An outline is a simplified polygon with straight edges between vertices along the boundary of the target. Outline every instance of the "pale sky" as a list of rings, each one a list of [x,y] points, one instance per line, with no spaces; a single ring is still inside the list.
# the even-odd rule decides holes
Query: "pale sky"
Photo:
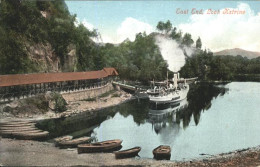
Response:
[[[207,48],[213,51],[217,51],[225,49],[240,48],[247,50],[260,52],[260,1],[177,1],[161,1],[157,0],[151,1],[140,1],[65,1],[71,14],[76,14],[78,21],[82,22],[88,29],[97,29],[100,33],[104,42],[119,43],[128,38],[131,40],[135,40],[135,34],[144,31],[148,34],[156,30],[156,26],[159,21],[165,21],[170,20],[173,25],[184,32],[190,33],[195,42],[199,35],[202,39],[203,49]],[[223,14],[223,11],[227,8],[236,10],[245,11],[245,14]],[[206,13],[208,9],[219,10],[221,14],[210,15]],[[190,14],[193,8],[199,10],[203,9],[203,14]],[[188,14],[177,14],[177,10],[188,10]]]

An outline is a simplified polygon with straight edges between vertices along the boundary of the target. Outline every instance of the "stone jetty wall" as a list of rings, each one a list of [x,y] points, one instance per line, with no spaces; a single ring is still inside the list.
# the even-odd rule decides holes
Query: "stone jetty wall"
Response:
[[[112,83],[106,83],[108,84],[98,87],[94,87],[87,89],[80,90],[76,91],[68,92],[61,92],[61,93],[63,97],[66,101],[74,101],[86,99],[91,98],[93,98],[105,93],[114,89]]]

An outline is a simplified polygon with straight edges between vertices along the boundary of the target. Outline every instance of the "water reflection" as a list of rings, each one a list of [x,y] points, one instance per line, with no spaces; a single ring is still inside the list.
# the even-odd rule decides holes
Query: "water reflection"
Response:
[[[160,133],[161,129],[164,128],[168,127],[169,128],[176,128],[176,126],[178,130],[179,126],[176,122],[176,113],[180,111],[184,110],[188,107],[188,103],[187,99],[185,99],[177,103],[170,103],[162,105],[156,105],[155,107],[153,102],[150,106],[149,113],[148,112],[149,117],[148,122],[149,122],[153,125],[152,127],[157,134]]]
[[[138,100],[134,100],[127,103],[125,103],[119,106],[116,106],[117,109],[115,110],[119,111],[119,113],[125,117],[127,117],[131,115],[133,116],[134,122],[138,125],[140,125],[146,123],[147,115],[148,117],[149,107],[149,100],[147,99],[139,101]]]
[[[47,122],[41,125],[50,128],[55,135],[74,133],[88,135],[96,137],[96,141],[101,141],[115,139],[117,138],[123,140],[122,149],[126,149],[137,146],[141,146],[140,156],[146,158],[153,158],[152,150],[160,145],[169,145],[172,149],[171,160],[189,160],[195,158],[203,158],[202,153],[214,155],[235,150],[259,145],[260,136],[258,132],[260,131],[259,122],[260,118],[259,105],[259,97],[260,83],[243,83],[233,82],[225,86],[221,85],[216,86],[207,84],[203,84],[191,85],[187,99],[181,103],[172,104],[168,106],[154,109],[150,105],[149,100],[133,100],[117,106],[109,108],[100,113],[92,120],[88,120],[88,115],[81,115],[64,119],[54,120]]]
[[[90,112],[80,113],[71,117],[50,119],[38,121],[39,122],[35,125],[39,128],[50,132],[49,139],[54,138],[60,136],[67,135],[67,134],[71,135],[75,137],[89,136],[92,132],[93,134],[93,129],[97,128],[103,122],[108,119],[112,119],[115,115],[116,114],[115,110],[112,108],[110,109],[103,109],[99,111],[95,111],[97,116],[95,117],[91,117],[89,113]]]
[[[50,137],[55,137],[64,135],[71,134],[78,137],[92,134],[94,129],[99,127],[103,122],[108,121],[113,121],[115,115],[118,113],[125,118],[131,116],[134,122],[139,126],[147,123],[152,124],[152,130],[156,132],[156,134],[165,134],[166,136],[172,133],[178,133],[180,127],[186,128],[190,123],[193,115],[195,124],[198,125],[199,124],[200,116],[201,112],[207,110],[211,107],[211,101],[218,96],[223,96],[227,91],[226,87],[217,86],[206,84],[199,84],[195,85],[191,85],[190,90],[186,99],[178,103],[174,103],[162,106],[154,106],[150,104],[148,99],[144,100],[133,100],[129,102],[121,104],[121,105],[101,110],[97,113],[97,117],[95,117],[91,120],[87,119],[89,117],[88,113],[82,113],[75,116],[62,119],[53,119],[41,121],[37,125],[42,129],[47,130],[51,133]]]
[[[186,128],[190,123],[192,116],[196,125],[200,124],[199,123],[201,112],[207,110],[211,107],[213,99],[219,96],[222,96],[229,90],[222,85],[218,85],[218,86],[210,84],[197,84],[192,85],[189,93],[188,94],[187,99],[182,100],[181,102],[175,103],[170,103],[162,105],[156,105],[155,103],[151,103],[149,107],[148,120],[152,125],[154,131],[159,134],[163,128],[168,128],[172,127],[172,129],[177,129],[181,127]]]
[[[201,112],[203,112],[211,107],[213,99],[219,96],[223,96],[228,90],[227,88],[219,86],[216,86],[212,84],[197,84],[192,85],[190,90],[187,96],[188,105],[187,109],[182,111],[183,112],[177,112],[176,114],[177,119],[177,123],[181,123],[182,122],[184,128],[186,128],[189,124],[191,120],[192,116],[193,116],[195,124],[198,125],[199,123]]]
[[[161,127],[165,127],[170,121],[172,121],[177,124],[182,124],[183,129],[184,128],[188,127],[193,115],[195,124],[197,125],[199,124],[200,116],[201,112],[203,112],[207,110],[211,107],[213,99],[219,96],[223,96],[228,90],[224,85],[217,85],[209,84],[203,83],[205,84],[194,84],[190,86],[190,90],[187,96],[187,99],[177,103],[171,103],[164,105],[157,105],[157,107],[155,103],[149,103],[149,100],[142,100],[140,101],[136,100],[123,104],[119,106],[115,107],[117,111],[126,118],[130,115],[132,115],[135,123],[138,125],[144,124],[148,122],[152,123],[157,133],[159,133]]]

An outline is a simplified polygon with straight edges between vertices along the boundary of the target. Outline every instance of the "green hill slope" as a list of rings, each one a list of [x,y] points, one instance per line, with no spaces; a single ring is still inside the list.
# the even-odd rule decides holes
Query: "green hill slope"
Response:
[[[235,56],[240,55],[244,57],[247,57],[249,59],[256,58],[260,56],[260,53],[259,52],[255,52],[244,50],[239,48],[236,48],[232,49],[228,49],[213,53],[215,54],[213,55],[228,55]]]
[[[60,0],[56,1],[16,1],[2,0],[0,4],[0,74],[11,74],[20,73],[41,72],[70,71],[94,69],[93,62],[88,61],[88,68],[80,63],[81,60],[91,58],[95,55],[95,44],[90,37],[95,36],[95,33],[88,30],[83,25],[75,26],[74,24],[76,16],[70,15],[65,2]]]

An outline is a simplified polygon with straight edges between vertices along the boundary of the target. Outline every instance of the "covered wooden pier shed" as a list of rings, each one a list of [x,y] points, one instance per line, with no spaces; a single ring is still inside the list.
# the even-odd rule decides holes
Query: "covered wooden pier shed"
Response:
[[[102,86],[112,81],[113,78],[119,74],[114,68],[104,68],[101,70],[96,71],[78,72],[70,72],[62,73],[64,72],[52,73],[46,73],[24,74],[4,75],[0,75],[0,101],[9,101],[14,99],[18,99],[32,96],[40,93],[44,93],[48,91],[66,92],[71,91],[75,91],[85,89],[89,89]]]

